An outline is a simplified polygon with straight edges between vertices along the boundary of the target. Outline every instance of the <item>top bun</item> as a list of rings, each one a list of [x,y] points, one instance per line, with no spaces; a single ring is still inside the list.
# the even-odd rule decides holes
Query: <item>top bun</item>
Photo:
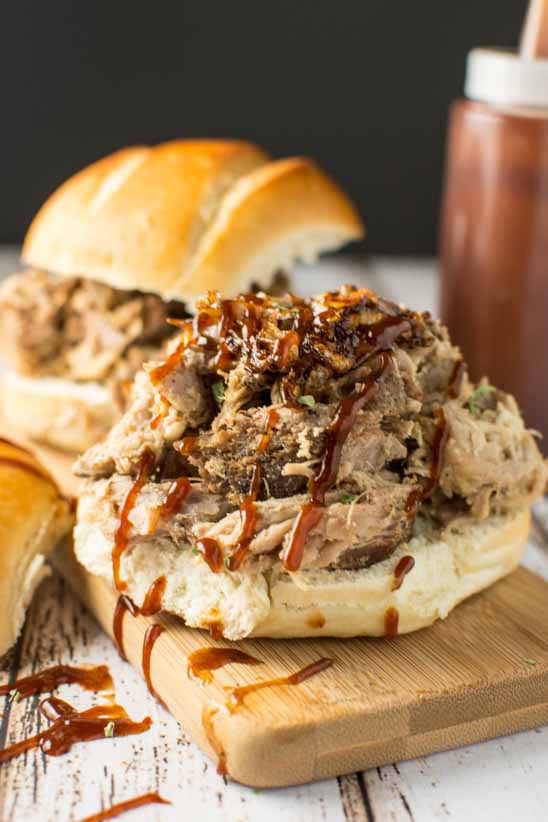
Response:
[[[267,287],[276,271],[300,258],[307,260],[363,236],[364,229],[354,206],[336,184],[310,160],[298,158],[270,162],[263,149],[244,141],[206,140],[178,140],[151,147],[140,146],[125,148],[91,165],[70,178],[46,201],[32,222],[24,242],[22,258],[25,263],[66,276],[80,275],[104,282],[116,288],[156,292],[167,298],[191,299],[207,289],[220,288],[228,296],[256,285]]]

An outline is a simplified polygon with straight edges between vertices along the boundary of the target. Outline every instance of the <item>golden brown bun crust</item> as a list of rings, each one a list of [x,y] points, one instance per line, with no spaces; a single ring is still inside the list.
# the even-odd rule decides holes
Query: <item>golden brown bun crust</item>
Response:
[[[24,619],[25,611],[36,587],[48,572],[43,562],[56,543],[70,528],[72,519],[67,501],[62,498],[54,482],[45,470],[30,453],[9,442],[0,439],[0,598],[4,615],[0,623],[0,658],[4,655],[16,641]]]
[[[220,290],[227,297],[248,290],[252,282],[267,290],[275,270],[288,268],[297,260],[312,262],[322,251],[333,250],[364,235],[364,227],[354,206],[337,184],[308,158],[288,158],[263,165],[240,179],[226,196],[213,223],[203,237],[192,267],[182,278],[178,293],[192,295],[211,289]]]
[[[0,408],[2,416],[10,427],[38,442],[42,442],[68,452],[79,453],[85,450],[105,436],[118,418],[119,414],[109,389],[96,383],[79,384],[58,378],[28,378],[9,372],[2,376],[0,383]]]
[[[265,286],[273,272],[297,257],[311,257],[363,235],[363,227],[355,209],[338,187],[310,161],[297,159],[268,163],[269,157],[261,148],[244,141],[210,140],[179,140],[152,147],[139,146],[126,148],[87,167],[64,183],[44,204],[32,222],[24,242],[22,258],[25,263],[66,276],[81,275],[108,283],[117,288],[156,292],[167,297],[193,297],[219,282],[228,293],[250,289],[245,276],[258,274],[258,280]],[[228,272],[224,277],[216,266],[226,266]]]

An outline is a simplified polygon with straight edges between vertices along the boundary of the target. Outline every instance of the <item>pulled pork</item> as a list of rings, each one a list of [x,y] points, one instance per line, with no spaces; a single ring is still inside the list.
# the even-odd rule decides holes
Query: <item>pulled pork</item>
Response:
[[[6,279],[0,290],[0,316],[3,356],[18,373],[32,377],[60,377],[75,381],[96,381],[117,387],[132,378],[145,361],[161,356],[164,343],[175,334],[173,327],[166,323],[167,318],[188,317],[181,303],[163,301],[161,297],[136,291],[117,290],[103,283],[77,277],[61,278],[36,270],[29,270]]]
[[[471,385],[459,350],[451,344],[445,328],[425,314],[408,311],[365,290],[349,287],[305,301],[292,296],[246,295],[227,301],[212,293],[198,302],[196,319],[185,322],[164,363],[146,366],[135,382],[129,409],[104,442],[93,447],[78,460],[77,473],[90,478],[89,492],[97,496],[96,516],[114,541],[123,503],[146,459],[152,466],[130,512],[132,545],[157,533],[207,556],[204,546],[214,544],[230,570],[300,569],[365,567],[386,558],[411,535],[419,518],[440,529],[461,517],[481,519],[491,514],[518,511],[543,493],[547,469],[513,399],[486,383]],[[180,506],[166,505],[173,479],[187,477],[193,489]]]

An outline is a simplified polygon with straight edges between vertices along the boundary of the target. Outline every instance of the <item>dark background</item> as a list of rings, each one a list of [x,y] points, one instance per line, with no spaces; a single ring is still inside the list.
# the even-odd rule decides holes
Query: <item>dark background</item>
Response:
[[[0,130],[0,241],[20,241],[32,216],[44,198],[69,174],[126,143],[155,142],[178,136],[234,136],[254,139],[279,156],[307,152],[340,179],[359,205],[369,227],[368,250],[392,253],[434,253],[448,103],[462,92],[466,52],[475,45],[516,45],[526,6],[525,0],[398,0],[227,0],[161,3],[14,0],[3,7],[0,58],[2,126]]]

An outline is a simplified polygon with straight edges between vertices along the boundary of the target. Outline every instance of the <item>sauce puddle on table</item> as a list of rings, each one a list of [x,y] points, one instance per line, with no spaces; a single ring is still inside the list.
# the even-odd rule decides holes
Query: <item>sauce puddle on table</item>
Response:
[[[103,810],[96,814],[89,816],[83,819],[79,822],[102,822],[106,820],[114,818],[128,811],[150,804],[171,804],[171,802],[162,798],[157,792],[150,792],[128,800],[123,801]]]
[[[115,704],[99,705],[80,712],[67,702],[52,695],[40,702],[40,713],[53,723],[45,730],[12,745],[0,751],[0,764],[32,749],[39,748],[46,754],[56,756],[67,753],[76,742],[141,733],[149,729],[152,721],[148,716],[138,723],[129,717],[124,708]],[[104,665],[84,668],[67,665],[57,665],[0,687],[0,695],[10,694],[10,700],[15,702],[46,691],[50,692],[62,684],[76,684],[88,690],[97,691],[112,690],[114,686],[108,667]]]

